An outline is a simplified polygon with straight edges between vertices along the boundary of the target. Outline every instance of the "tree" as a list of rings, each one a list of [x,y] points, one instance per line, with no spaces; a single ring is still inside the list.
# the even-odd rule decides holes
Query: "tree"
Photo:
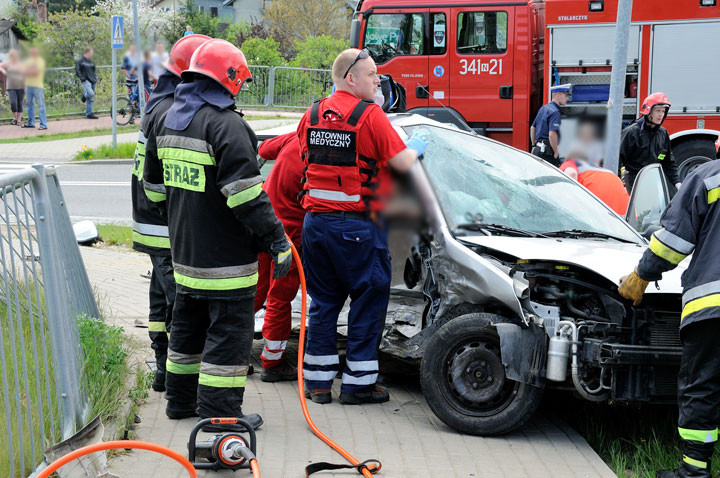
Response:
[[[279,51],[279,44],[271,37],[263,39],[257,38],[250,38],[244,41],[240,48],[243,52],[249,65],[281,66],[285,63]]]
[[[109,20],[98,16],[90,15],[88,11],[71,11],[49,14],[48,22],[40,24],[41,28],[38,38],[44,48],[47,62],[49,67],[57,67],[72,66],[77,58],[82,55],[86,46],[92,46],[96,53],[94,60],[97,64],[108,64],[111,56],[111,51],[109,39]]]
[[[287,33],[289,37],[296,41],[301,41],[310,36],[314,36],[321,32],[335,38],[349,38],[350,21],[352,12],[345,0],[296,0],[290,1],[274,0],[265,10],[265,18],[271,30],[283,31]]]
[[[165,29],[167,24],[173,22],[174,13],[152,8],[154,0],[137,0],[137,5],[139,28],[142,39],[153,39],[158,37]],[[92,13],[104,18],[109,26],[110,17],[114,15],[124,16],[125,20],[125,30],[126,44],[134,35],[133,19],[134,15],[132,2],[127,0],[98,0],[92,10]],[[109,31],[106,26],[105,31]]]
[[[91,10],[95,4],[95,0],[47,0],[48,13],[53,13],[69,11],[74,10]]]
[[[297,54],[295,58],[292,62],[292,66],[305,68],[330,69],[335,59],[339,53],[345,49],[349,48],[349,40],[333,38],[328,35],[321,35],[316,37],[312,36],[296,44]]]

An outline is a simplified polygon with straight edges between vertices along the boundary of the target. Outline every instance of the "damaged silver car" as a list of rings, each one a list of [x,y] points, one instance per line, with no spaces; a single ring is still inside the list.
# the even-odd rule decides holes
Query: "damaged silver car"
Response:
[[[421,130],[431,142],[422,159],[403,180],[399,202],[406,198],[399,221],[391,221],[390,244],[393,261],[393,287],[380,351],[419,366],[421,386],[430,408],[443,422],[462,432],[478,435],[500,435],[521,427],[535,412],[546,387],[571,389],[587,400],[674,402],[676,395],[676,379],[681,350],[678,332],[683,264],[649,287],[642,305],[636,308],[617,294],[618,280],[637,263],[648,244],[643,235],[575,181],[535,157],[489,139],[415,115],[399,114],[389,116],[402,137]],[[667,199],[661,187],[651,201],[647,194],[637,195],[646,204],[630,206],[628,213],[643,232],[655,222]],[[654,176],[648,172],[646,189],[652,190]]]

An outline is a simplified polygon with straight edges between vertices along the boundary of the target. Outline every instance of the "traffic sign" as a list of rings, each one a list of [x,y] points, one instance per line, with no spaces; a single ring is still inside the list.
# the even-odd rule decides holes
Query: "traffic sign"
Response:
[[[111,40],[112,48],[115,49],[122,49],[124,46],[123,16],[112,16]]]

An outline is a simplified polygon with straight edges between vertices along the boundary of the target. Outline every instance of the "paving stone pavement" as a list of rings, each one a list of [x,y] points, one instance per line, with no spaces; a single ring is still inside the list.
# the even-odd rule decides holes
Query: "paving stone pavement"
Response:
[[[433,415],[424,401],[419,385],[413,380],[389,381],[391,400],[387,404],[366,406],[343,406],[336,402],[328,405],[308,404],[311,415],[320,428],[359,459],[379,458],[384,467],[377,476],[383,478],[461,477],[466,478],[545,478],[610,478],[616,476],[579,435],[556,416],[539,413],[520,431],[503,437],[488,438],[463,435],[447,427]],[[244,408],[249,413],[258,412],[266,422],[258,432],[258,456],[263,478],[302,477],[307,463],[322,461],[344,463],[342,458],[311,434],[302,416],[296,383],[262,383],[257,373],[248,379]],[[131,334],[149,342],[146,329],[134,328],[134,319],[147,317],[147,280],[139,276],[150,268],[150,262],[145,255],[106,249],[81,248],[91,282],[99,294],[101,307],[105,310],[111,323],[122,326]],[[188,437],[196,419],[172,421],[164,416],[165,401],[160,393],[150,391],[150,396],[139,412],[142,421],[137,427],[137,438],[168,447],[186,456]],[[122,477],[145,478],[177,478],[189,476],[180,466],[168,458],[145,451],[133,451],[110,460],[110,472]],[[326,478],[359,476],[353,471],[318,474]],[[251,476],[247,469],[235,475],[224,469],[218,476]],[[256,340],[254,357],[259,354],[262,344]],[[214,472],[200,471],[200,477],[216,476]],[[339,392],[339,384],[336,380],[335,397]]]

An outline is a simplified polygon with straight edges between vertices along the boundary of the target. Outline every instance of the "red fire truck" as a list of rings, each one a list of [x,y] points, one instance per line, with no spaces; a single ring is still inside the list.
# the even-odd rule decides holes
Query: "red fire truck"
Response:
[[[549,101],[550,85],[568,83],[573,84],[572,99],[563,110],[563,132],[571,132],[580,118],[601,117],[606,111],[615,38],[615,22],[618,0],[537,0],[514,1],[470,0],[359,0],[352,23],[351,44],[371,51],[381,73],[390,74],[406,88],[408,110],[442,121],[468,125],[479,133],[524,150],[529,150],[529,126],[540,106]],[[671,100],[672,106],[664,125],[669,131],[682,176],[700,163],[716,157],[720,131],[720,50],[716,45],[720,32],[720,7],[715,0],[652,1],[635,0],[633,7],[628,50],[624,105],[624,121],[628,123],[639,116],[640,101],[652,92],[663,91]],[[560,154],[569,146],[561,141]]]

